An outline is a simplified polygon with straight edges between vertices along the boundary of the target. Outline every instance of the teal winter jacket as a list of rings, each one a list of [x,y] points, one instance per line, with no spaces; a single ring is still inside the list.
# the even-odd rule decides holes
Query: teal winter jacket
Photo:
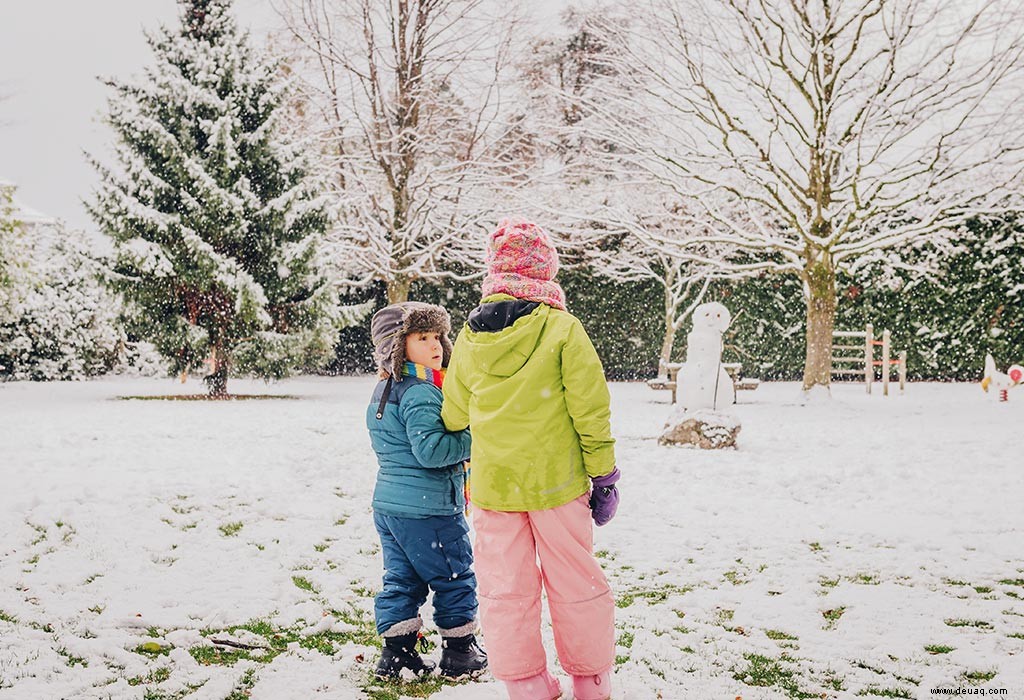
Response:
[[[403,376],[401,381],[393,382],[381,418],[377,418],[378,409],[387,381],[379,381],[367,410],[366,422],[379,467],[372,505],[375,511],[382,514],[410,517],[422,517],[459,514],[465,509],[464,487],[465,481],[464,461],[469,459],[471,442],[469,429],[451,432],[446,429],[440,417],[442,392],[434,383],[411,376]]]

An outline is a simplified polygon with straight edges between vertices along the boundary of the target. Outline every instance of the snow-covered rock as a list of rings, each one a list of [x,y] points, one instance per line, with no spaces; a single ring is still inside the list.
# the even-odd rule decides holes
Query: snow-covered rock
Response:
[[[742,425],[735,416],[726,413],[709,410],[690,411],[678,410],[671,415],[658,442],[663,445],[691,445],[704,449],[718,449],[734,447]]]

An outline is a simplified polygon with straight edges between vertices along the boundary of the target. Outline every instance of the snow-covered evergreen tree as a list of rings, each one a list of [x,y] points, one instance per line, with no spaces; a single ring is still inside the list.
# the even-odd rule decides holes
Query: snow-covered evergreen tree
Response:
[[[15,216],[13,198],[15,187],[7,182],[0,182],[0,323],[6,323],[11,317],[13,306],[13,291],[19,270],[25,265],[20,255],[24,248],[24,230]]]
[[[99,267],[89,254],[87,242],[82,232],[66,228],[58,221],[27,215],[14,202],[14,187],[0,185],[0,246],[5,273],[0,288],[0,377],[19,380],[57,380],[78,379],[103,373],[111,368],[121,345],[121,336],[117,320],[118,304],[98,278]]]
[[[94,162],[104,181],[88,208],[96,222],[116,243],[113,284],[126,300],[131,329],[154,344],[178,372],[197,368],[209,356],[213,369],[207,378],[211,395],[226,395],[229,370],[271,378],[284,377],[292,368],[312,366],[328,356],[343,318],[337,309],[337,295],[319,272],[318,245],[327,220],[298,145],[282,139],[279,123],[288,94],[276,63],[258,54],[229,13],[230,0],[181,0],[181,28],[163,28],[147,37],[157,61],[139,81],[108,81],[116,95],[110,99],[108,120],[117,135],[117,171]]]

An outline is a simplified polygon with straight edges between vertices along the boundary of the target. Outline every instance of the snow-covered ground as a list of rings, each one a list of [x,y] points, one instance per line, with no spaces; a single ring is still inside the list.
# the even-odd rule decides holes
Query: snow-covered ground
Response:
[[[927,697],[935,687],[1007,688],[1010,698],[1024,693],[1024,464],[1020,450],[1024,395],[996,405],[975,385],[913,384],[904,396],[865,396],[861,387],[837,386],[832,400],[802,407],[794,384],[767,384],[741,395],[739,450],[715,453],[663,447],[655,440],[669,411],[668,394],[627,382],[611,386],[623,502],[617,519],[597,532],[597,548],[618,599],[619,653],[616,699],[658,698]],[[380,560],[369,508],[375,465],[362,420],[372,378],[305,378],[268,387],[294,399],[221,403],[118,400],[117,396],[202,391],[165,380],[113,380],[65,384],[9,383],[0,388],[0,698],[344,699],[397,697],[396,688],[370,684],[372,595],[380,584]],[[486,677],[478,683],[439,687],[437,700],[502,699],[500,685]],[[232,391],[268,392],[263,383],[232,381]],[[212,638],[270,649],[212,646]],[[400,688],[424,695],[429,687]]]

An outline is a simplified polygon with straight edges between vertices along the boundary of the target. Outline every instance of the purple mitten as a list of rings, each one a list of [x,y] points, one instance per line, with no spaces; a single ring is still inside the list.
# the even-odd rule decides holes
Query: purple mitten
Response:
[[[613,471],[606,475],[592,478],[593,489],[590,500],[590,506],[592,510],[592,518],[597,526],[602,526],[608,523],[615,515],[619,504],[620,496],[615,484],[620,478],[619,468],[615,467]]]

